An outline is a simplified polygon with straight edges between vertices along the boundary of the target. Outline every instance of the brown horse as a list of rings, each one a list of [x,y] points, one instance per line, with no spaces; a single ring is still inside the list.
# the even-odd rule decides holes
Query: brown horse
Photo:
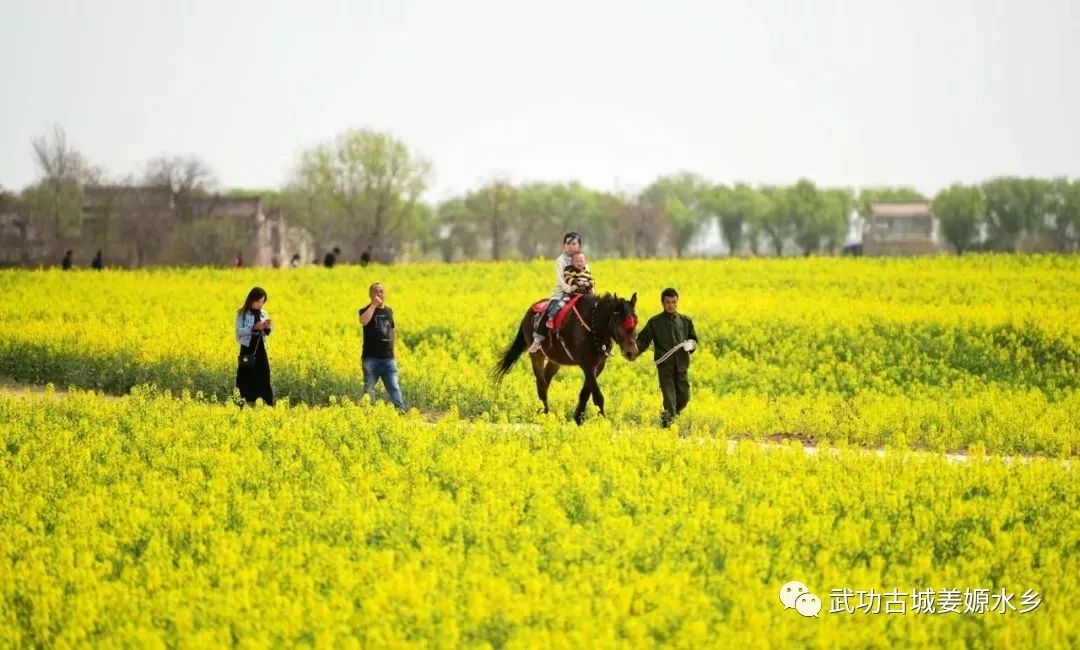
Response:
[[[604,369],[609,353],[613,353],[612,342],[617,343],[625,358],[632,361],[638,354],[635,332],[637,321],[635,310],[637,293],[629,301],[610,294],[582,296],[566,319],[561,330],[547,337],[540,351],[530,355],[539,399],[543,404],[543,413],[549,412],[548,389],[553,378],[562,366],[577,366],[583,369],[584,379],[574,416],[575,423],[582,424],[589,396],[604,416],[604,398],[600,390],[597,379]],[[515,339],[502,355],[493,372],[495,383],[500,383],[532,341],[536,319],[545,317],[543,313],[535,313],[531,307],[526,312],[518,328]]]

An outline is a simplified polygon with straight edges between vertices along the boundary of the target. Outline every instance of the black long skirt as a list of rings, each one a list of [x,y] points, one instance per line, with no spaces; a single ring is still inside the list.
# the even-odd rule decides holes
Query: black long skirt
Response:
[[[244,400],[249,404],[254,404],[258,398],[262,398],[267,405],[274,406],[274,396],[271,381],[269,361],[264,342],[259,342],[256,351],[256,363],[250,366],[245,367],[238,364],[236,376],[236,386]],[[240,350],[241,354],[249,352],[248,346],[241,346]]]

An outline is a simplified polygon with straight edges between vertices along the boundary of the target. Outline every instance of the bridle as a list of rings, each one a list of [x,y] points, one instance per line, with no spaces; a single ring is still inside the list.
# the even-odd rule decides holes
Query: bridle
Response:
[[[613,356],[613,351],[609,348],[614,336],[611,332],[614,328],[620,327],[631,332],[637,327],[637,318],[632,312],[623,318],[621,323],[616,323],[618,316],[614,307],[608,320],[607,327],[600,329],[596,327],[595,322],[599,309],[595,309],[590,316],[590,323],[586,324],[579,314],[578,316],[589,335],[591,340],[597,348],[609,356]]]

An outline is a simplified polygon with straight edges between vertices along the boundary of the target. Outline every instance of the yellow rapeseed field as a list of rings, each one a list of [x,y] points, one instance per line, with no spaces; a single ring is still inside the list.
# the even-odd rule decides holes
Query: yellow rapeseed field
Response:
[[[694,318],[701,343],[691,370],[692,400],[680,427],[735,437],[797,434],[813,440],[948,449],[982,445],[993,451],[1075,455],[1080,441],[1080,257],[974,256],[932,259],[846,259],[685,261],[591,261],[601,292],[638,293],[641,321],[660,311],[660,291],[669,284],[681,291],[680,309]],[[275,393],[296,402],[325,403],[332,396],[359,398],[362,392],[358,309],[367,302],[367,286],[376,279],[385,283],[398,326],[401,381],[407,403],[429,413],[456,408],[463,416],[491,421],[533,422],[539,407],[527,362],[514,370],[497,392],[488,377],[498,353],[510,342],[527,303],[548,294],[553,283],[550,261],[533,262],[286,269],[41,272],[0,271],[0,376],[22,382],[75,386],[123,393],[140,383],[227,399],[233,390],[236,351],[232,318],[252,285],[263,286],[271,296],[266,308],[276,323],[270,353]],[[600,379],[613,422],[646,427],[657,423],[661,400],[649,354],[633,363],[614,358]],[[581,384],[580,370],[567,368],[556,378],[550,402],[560,420],[570,416]]]
[[[601,377],[609,417],[590,411],[582,428],[569,419],[581,381],[578,369],[563,369],[550,396],[555,413],[541,416],[530,371],[518,366],[496,391],[488,376],[529,303],[551,292],[551,262],[284,269],[0,272],[0,380],[77,389],[30,396],[0,392],[0,647],[424,647],[455,648],[820,647],[1063,648],[1080,646],[1080,477],[1080,257],[974,256],[961,258],[678,261],[590,261],[601,291],[637,292],[640,321],[660,311],[660,290],[674,285],[702,340],[691,367],[692,403],[673,429],[658,429],[660,398],[650,354],[633,363],[614,357]],[[409,414],[361,398],[359,310],[373,281],[384,282],[398,328],[401,377]],[[239,409],[231,403],[236,354],[232,317],[253,285],[265,287],[275,327],[269,352],[278,407]],[[778,436],[815,440],[822,448],[811,455],[797,445],[762,448],[757,441]],[[788,610],[781,599],[793,580],[807,590]],[[967,462],[950,462],[941,450],[968,450]],[[118,399],[79,388],[129,395]]]
[[[749,647],[1076,647],[1080,626],[1072,608],[1080,597],[1080,480],[1074,467],[1052,458],[1010,464],[988,457],[952,465],[939,454],[874,454],[854,449],[809,455],[800,448],[763,449],[746,440],[730,453],[724,440],[618,427],[597,418],[581,428],[552,419],[539,426],[466,421],[452,413],[433,425],[414,413],[401,418],[385,405],[247,409],[138,394],[119,401],[81,392],[62,399],[0,396],[0,645],[25,647],[474,647],[478,648]],[[797,579],[820,598],[823,609],[813,618],[783,608],[780,587]],[[864,602],[838,600],[844,589],[863,594]],[[932,590],[932,612],[916,602]]]

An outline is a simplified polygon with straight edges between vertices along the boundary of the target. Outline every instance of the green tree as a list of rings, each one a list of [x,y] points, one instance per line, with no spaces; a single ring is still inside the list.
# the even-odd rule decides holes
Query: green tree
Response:
[[[496,180],[483,187],[468,193],[464,200],[465,218],[475,223],[475,233],[489,240],[491,248],[491,259],[498,261],[504,258],[504,247],[512,230],[519,221],[519,211],[517,189],[507,181]]]
[[[782,255],[785,241],[794,236],[794,225],[791,219],[788,205],[790,189],[779,186],[764,186],[759,190],[766,201],[761,212],[754,216],[752,223],[753,235],[755,239],[762,233],[767,237],[777,256]]]
[[[529,260],[538,256],[551,257],[561,251],[561,233],[571,230],[581,231],[587,250],[597,252],[605,251],[609,230],[607,216],[603,208],[603,194],[575,182],[567,183],[534,183],[523,186],[519,191],[519,218],[516,230],[518,250],[522,257]]]
[[[821,196],[824,204],[820,222],[820,232],[824,247],[830,254],[834,254],[837,248],[841,245],[847,230],[848,221],[855,203],[855,197],[853,191],[847,188],[828,188],[821,191]]]
[[[986,215],[992,241],[998,249],[1013,252],[1017,251],[1020,240],[1025,232],[1036,232],[1044,228],[1044,221],[1050,207],[1050,182],[1040,179],[1012,177],[997,177],[986,182],[981,186],[986,203]]]
[[[699,175],[683,172],[678,174],[660,177],[642,192],[642,196],[646,203],[652,206],[662,207],[673,237],[673,243],[677,256],[681,257],[705,224],[711,215],[707,207],[707,196],[711,186]]]
[[[417,223],[416,213],[419,196],[426,190],[431,173],[431,163],[390,134],[367,129],[345,131],[332,140],[305,151],[288,189],[290,213],[320,241],[341,241],[361,250],[369,246],[373,249],[373,259],[388,262],[395,258],[403,243],[418,235],[410,229]]]
[[[436,209],[435,220],[438,225],[439,231],[438,238],[441,256],[444,262],[454,261],[456,252],[460,250],[465,258],[475,258],[478,251],[478,239],[475,232],[475,224],[468,219],[463,197],[455,197],[442,202]]]
[[[1080,234],[1080,178],[1071,181],[1067,178],[1062,177],[1050,180],[1050,209],[1052,221],[1049,227],[1049,233],[1057,251],[1064,252],[1075,250]]]
[[[830,217],[825,197],[812,182],[806,179],[801,179],[787,190],[784,203],[796,243],[807,256],[820,249],[823,239],[831,234],[835,226],[835,220]]]
[[[972,247],[977,237],[986,212],[986,203],[979,187],[956,183],[938,192],[933,201],[933,210],[940,224],[943,235],[957,251],[961,255]]]
[[[749,232],[751,250],[756,256],[759,232],[758,225],[771,208],[769,197],[761,190],[744,183],[739,183],[734,186],[730,195],[733,211],[721,216],[721,229],[733,255],[741,248],[744,226]]]

